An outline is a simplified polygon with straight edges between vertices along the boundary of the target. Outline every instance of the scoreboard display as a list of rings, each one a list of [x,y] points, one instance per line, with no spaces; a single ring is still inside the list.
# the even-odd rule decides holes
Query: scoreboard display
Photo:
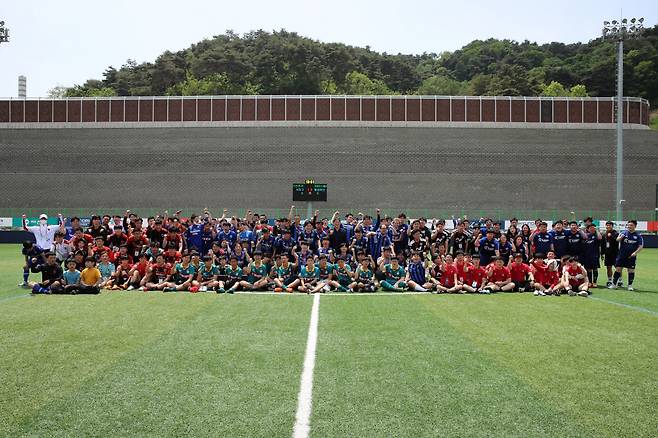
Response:
[[[320,184],[316,183],[311,178],[302,183],[297,183],[293,184],[293,202],[327,202],[327,184]]]

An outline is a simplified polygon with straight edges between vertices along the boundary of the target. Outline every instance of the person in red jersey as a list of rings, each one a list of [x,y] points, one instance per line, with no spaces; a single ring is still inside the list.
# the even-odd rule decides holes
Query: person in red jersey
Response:
[[[177,249],[174,242],[170,242],[170,243],[167,248],[163,255],[165,259],[166,263],[172,264],[172,265],[181,261],[182,257],[181,252],[177,251]]]
[[[133,290],[145,286],[147,278],[148,269],[150,265],[148,256],[146,252],[142,252],[138,258],[138,262],[134,264],[129,272],[130,279],[129,284],[127,290]]]
[[[468,266],[470,263],[467,262],[465,256],[463,252],[459,251],[456,255],[454,263],[457,273],[458,284],[462,284],[464,282],[464,278],[467,272]]]
[[[543,253],[535,253],[529,265],[534,279],[532,283],[534,290],[534,295],[539,296],[546,295],[551,287],[550,283],[547,278],[547,265],[545,262]]]
[[[107,285],[109,289],[116,290],[123,290],[127,289],[130,284],[130,273],[132,266],[129,259],[127,255],[122,255],[117,258],[119,263],[116,269]]]
[[[514,285],[514,291],[523,292],[529,290],[534,281],[532,271],[529,265],[523,263],[523,255],[517,252],[509,266],[511,278]]]
[[[156,219],[152,227],[149,227],[146,233],[146,237],[148,238],[150,242],[157,242],[159,247],[163,248],[163,243],[164,239],[167,234],[167,230],[163,227],[163,223],[161,219]],[[134,234],[135,229],[132,233]]]
[[[103,253],[107,253],[109,257],[109,261],[113,263],[114,261],[114,253],[110,249],[110,248],[104,245],[104,240],[103,236],[98,235],[95,239],[95,246],[91,250],[91,255],[96,259],[96,263],[100,263],[100,258]]]
[[[493,261],[493,265],[490,265],[487,270],[487,274],[488,282],[482,291],[496,292],[500,291],[509,292],[513,290],[515,286],[511,279],[511,274],[508,268],[504,266],[502,258],[496,256]]]
[[[435,283],[435,287],[436,293],[455,293],[461,291],[461,287],[458,286],[457,269],[454,264],[452,256],[448,254],[443,262],[438,256],[436,260],[440,262],[440,269],[441,273],[439,281],[436,281],[436,277],[432,275],[432,282]]]
[[[113,256],[113,260],[118,263],[121,259],[121,257],[127,257],[131,266],[134,262],[132,261],[134,260],[132,256],[128,253],[128,249],[126,244],[121,244],[118,251],[114,252]]]
[[[146,273],[147,279],[143,288],[143,290],[163,290],[168,287],[175,287],[174,283],[170,282],[171,276],[172,265],[166,262],[164,255],[161,254],[156,257],[156,262],[151,265]]]
[[[465,257],[467,262],[470,262],[462,285],[462,290],[472,293],[481,293],[487,281],[487,274],[485,269],[481,267],[479,257],[472,258],[471,254],[467,254]]]
[[[119,247],[127,242],[128,237],[123,231],[123,227],[120,225],[115,225],[113,228],[113,233],[109,235],[106,242],[108,247],[110,247],[111,251],[115,253],[119,252]]]
[[[142,252],[146,247],[148,245],[148,241],[141,229],[135,229],[132,233],[128,238],[126,242],[127,247],[129,256],[134,260],[137,260]]]
[[[75,249],[79,249],[79,243],[80,241],[84,242],[85,246],[86,246],[85,251],[88,251],[88,246],[93,245],[94,243],[94,239],[92,235],[84,233],[82,227],[78,227],[73,230],[74,233],[72,238],[70,241],[71,246]]]
[[[588,288],[589,284],[588,282],[586,269],[573,257],[569,257],[563,271],[563,283],[566,287],[567,292],[571,296],[577,296],[586,297],[589,295]]]
[[[169,233],[165,237],[163,241],[163,248],[169,248],[173,243],[178,252],[182,252],[184,248],[184,244],[182,236],[180,234],[180,230],[178,226],[169,226]]]

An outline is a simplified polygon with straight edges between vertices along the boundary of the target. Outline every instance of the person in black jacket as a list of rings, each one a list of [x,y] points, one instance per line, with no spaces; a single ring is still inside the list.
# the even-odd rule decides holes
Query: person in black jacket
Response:
[[[48,294],[61,292],[63,289],[62,285],[63,271],[59,263],[57,263],[55,253],[51,252],[47,252],[45,255],[45,263],[39,264],[32,267],[32,272],[36,273],[41,271],[42,278],[41,282],[32,285],[32,294]]]
[[[617,241],[618,233],[614,228],[613,222],[607,220],[606,225],[606,229],[601,240],[601,249],[600,253],[606,267],[608,276],[607,285],[608,287],[612,285],[612,280],[614,271],[615,261],[617,257],[619,249],[619,245]]]

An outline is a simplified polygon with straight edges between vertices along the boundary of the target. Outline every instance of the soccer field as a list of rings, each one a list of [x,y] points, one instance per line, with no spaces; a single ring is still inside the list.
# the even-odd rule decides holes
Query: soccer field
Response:
[[[319,323],[312,393],[311,436],[597,436],[657,436],[658,426],[658,250],[645,250],[639,255],[636,291],[596,289],[592,297],[535,297],[528,293],[485,295],[374,294],[366,295],[328,294],[319,297]],[[292,436],[314,297],[303,295],[231,295],[142,292],[104,292],[98,296],[31,296],[15,286],[21,279],[20,245],[1,245],[0,252],[0,436]]]

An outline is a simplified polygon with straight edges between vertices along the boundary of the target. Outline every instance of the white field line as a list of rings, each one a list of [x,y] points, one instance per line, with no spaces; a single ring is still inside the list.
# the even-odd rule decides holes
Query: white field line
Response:
[[[313,377],[315,363],[318,329],[320,294],[315,294],[312,307],[303,370],[301,379],[295,423],[293,433],[293,438],[308,438],[310,430],[310,421],[312,406],[312,399]]]
[[[647,313],[651,315],[658,316],[658,312],[642,307],[630,305],[609,300],[593,296],[591,296],[588,298],[598,301],[626,308],[633,310],[642,312]]]
[[[29,297],[32,295],[30,294],[22,294],[20,295],[14,295],[6,297],[0,298],[0,302],[10,301],[16,299],[22,298]]]

